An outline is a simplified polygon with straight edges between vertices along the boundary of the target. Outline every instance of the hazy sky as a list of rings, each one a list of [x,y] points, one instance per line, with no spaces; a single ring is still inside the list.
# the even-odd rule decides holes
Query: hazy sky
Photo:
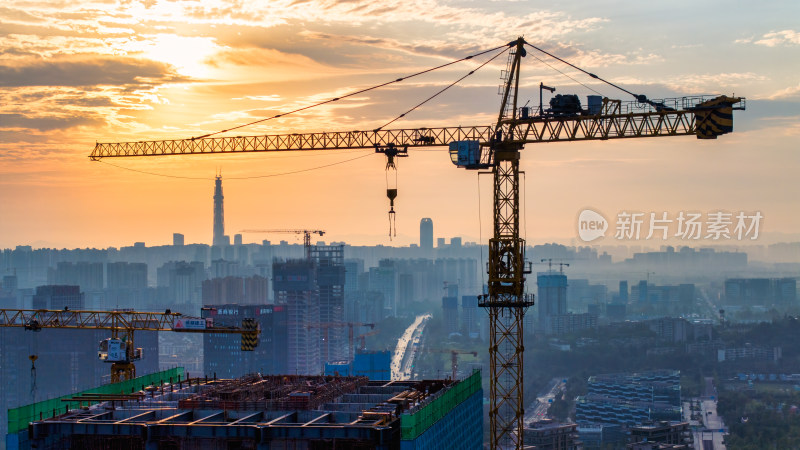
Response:
[[[213,177],[216,170],[223,172],[227,233],[247,228],[314,228],[328,230],[325,239],[363,244],[407,245],[418,240],[419,219],[432,217],[435,237],[488,238],[491,228],[490,178],[454,168],[443,149],[416,151],[399,163],[398,238],[389,242],[384,158],[366,151],[112,159],[91,163],[87,157],[95,143],[197,136],[340,95],[500,45],[523,35],[529,41],[631,90],[656,98],[700,94],[745,95],[748,111],[735,113],[735,132],[712,142],[683,137],[603,142],[528,145],[523,154],[525,235],[530,243],[575,238],[578,212],[588,207],[612,219],[619,211],[664,212],[760,211],[762,234],[799,234],[798,169],[800,165],[800,3],[793,1],[575,1],[571,2],[423,0],[231,1],[41,1],[5,0],[0,13],[0,248],[24,244],[61,247],[120,246],[143,240],[149,245],[169,243],[173,232],[185,233],[187,242],[211,242]],[[299,114],[242,130],[238,134],[370,129],[383,124],[477,66],[485,58]],[[394,124],[398,127],[490,125],[501,103],[497,93],[503,56],[433,102]],[[529,56],[523,66],[522,100],[537,104],[539,81],[585,98],[591,91]],[[549,64],[608,97],[628,100],[625,95],[548,59]],[[355,161],[291,175],[244,179],[324,166],[369,154]],[[245,241],[289,239],[293,236],[246,235]],[[594,243],[615,244],[609,236]]]

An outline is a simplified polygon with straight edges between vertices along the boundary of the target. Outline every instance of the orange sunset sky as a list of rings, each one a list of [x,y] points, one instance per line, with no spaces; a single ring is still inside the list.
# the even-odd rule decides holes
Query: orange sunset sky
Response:
[[[0,8],[0,247],[97,247],[170,243],[173,232],[185,233],[187,243],[211,243],[213,176],[223,172],[227,234],[248,228],[312,228],[327,230],[325,240],[367,245],[405,245],[418,242],[419,219],[432,217],[435,236],[486,240],[491,229],[491,179],[453,167],[444,149],[415,150],[398,164],[397,239],[389,241],[384,157],[365,151],[327,151],[219,156],[87,159],[95,143],[198,136],[341,95],[501,45],[519,36],[630,90],[655,99],[705,93],[747,96],[747,111],[735,112],[735,132],[712,142],[683,137],[601,142],[528,145],[524,151],[524,235],[530,243],[575,239],[577,213],[589,207],[611,218],[619,211],[668,212],[716,210],[762,212],[764,241],[800,240],[800,143],[800,3],[793,1],[733,2],[533,1],[405,0],[246,1],[64,1],[6,0]],[[485,58],[236,132],[250,134],[370,129],[380,126],[478,66]],[[391,126],[399,128],[492,124],[501,102],[497,92],[504,55],[444,94]],[[623,93],[537,54],[567,76],[530,57],[524,60],[520,98],[538,105],[538,83],[557,87],[557,93],[593,94],[588,87],[612,98],[630,99]],[[260,242],[264,235],[245,235],[245,242]],[[318,170],[273,176],[338,163]]]

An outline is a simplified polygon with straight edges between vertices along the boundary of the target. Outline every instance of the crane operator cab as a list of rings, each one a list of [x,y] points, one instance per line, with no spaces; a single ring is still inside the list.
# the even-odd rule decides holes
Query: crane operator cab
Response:
[[[99,360],[110,363],[123,362],[127,362],[130,360],[139,360],[142,356],[142,349],[138,348],[132,349],[132,358],[129,359],[127,350],[129,344],[126,339],[114,338],[107,338],[99,342],[98,351],[98,356]]]
[[[480,142],[476,140],[463,140],[450,142],[449,149],[450,158],[454,165],[463,168],[471,169],[488,167],[489,166],[481,163],[481,153]]]

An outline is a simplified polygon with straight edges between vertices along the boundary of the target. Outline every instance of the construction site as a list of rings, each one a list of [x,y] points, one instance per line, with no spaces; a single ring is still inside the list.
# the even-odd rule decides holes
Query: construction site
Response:
[[[61,328],[76,321],[81,328],[110,329],[115,333],[106,346],[106,358],[112,363],[111,384],[101,392],[82,392],[15,414],[19,423],[14,428],[10,411],[8,448],[81,449],[373,449],[482,448],[484,405],[480,371],[457,380],[457,350],[435,350],[451,354],[453,375],[447,380],[376,380],[361,376],[338,376],[365,369],[346,368],[353,349],[354,327],[375,324],[344,322],[343,296],[345,275],[343,245],[310,246],[310,234],[323,235],[323,231],[271,230],[304,235],[305,258],[272,261],[272,284],[287,332],[278,345],[285,346],[285,360],[279,364],[289,375],[250,374],[239,378],[186,378],[182,372],[143,380],[137,378],[133,362],[141,358],[141,350],[133,346],[133,330],[176,331],[241,336],[241,351],[255,351],[260,331],[254,317],[243,318],[240,326],[215,324],[213,308],[202,318],[184,318],[168,310],[150,317],[134,317],[122,332],[116,321],[126,317],[116,312],[106,322],[85,327],[86,319],[61,316],[71,311],[53,311],[44,319],[23,310],[3,320],[4,326],[30,326]],[[408,156],[409,147],[447,147],[454,167],[491,173],[493,180],[492,236],[488,243],[486,287],[476,303],[488,313],[488,412],[490,449],[523,448],[524,408],[523,332],[524,316],[535,300],[526,288],[526,276],[532,272],[520,231],[520,158],[525,144],[690,135],[703,139],[714,139],[733,130],[732,111],[745,108],[742,97],[702,96],[652,100],[622,88],[534,46],[521,38],[406,78],[477,57],[487,59],[476,70],[505,54],[507,60],[502,75],[500,112],[494,125],[401,129],[382,129],[407,113],[374,130],[235,137],[214,135],[325,104],[406,79],[402,78],[244,125],[190,139],[97,143],[89,158],[257,152],[372,149],[385,157],[390,237],[396,236],[394,222],[397,187],[396,158]],[[546,55],[635,98],[628,103],[591,94],[584,110],[576,94],[555,95],[547,108],[542,99],[542,90],[556,90],[539,83],[539,108],[523,106],[519,97],[521,61],[530,51]],[[218,176],[215,205],[215,242],[229,244],[216,236],[222,231],[221,182]],[[325,363],[338,363],[331,376],[318,376]],[[227,341],[208,344],[220,351],[234,349]],[[387,304],[383,313],[398,316],[397,304]]]
[[[107,386],[109,393],[85,392],[39,404],[37,409],[47,411],[62,399],[66,406],[56,405],[63,413],[39,420],[22,429],[11,430],[7,440],[9,448],[118,450],[133,449],[354,449],[425,449],[441,442],[458,443],[458,448],[481,448],[483,440],[483,418],[481,378],[479,371],[462,380],[381,381],[360,377],[250,375],[236,379],[181,378],[180,373],[170,373],[166,382],[162,379],[126,393],[119,391],[136,384],[138,379]],[[24,413],[35,414],[36,404],[23,411],[11,411],[18,429],[26,423]]]

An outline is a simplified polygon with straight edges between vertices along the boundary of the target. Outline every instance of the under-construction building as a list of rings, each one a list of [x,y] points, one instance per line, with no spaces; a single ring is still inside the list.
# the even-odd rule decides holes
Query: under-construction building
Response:
[[[288,373],[299,375],[307,375],[320,374],[323,370],[321,355],[320,307],[319,294],[316,279],[317,274],[315,260],[301,260],[277,261],[273,263],[273,283],[275,303],[279,305],[285,305],[287,313],[286,331],[287,335],[287,367]]]
[[[128,394],[106,395],[106,402],[76,409],[34,422],[18,431],[12,442],[20,449],[197,449],[347,449],[354,450],[481,449],[483,437],[483,417],[481,380],[480,371],[463,380],[389,381],[371,381],[364,377],[282,376],[252,375],[232,380],[176,380]],[[86,397],[86,403],[103,396]]]
[[[340,361],[349,358],[350,352],[346,329],[342,325],[345,319],[344,310],[344,288],[345,282],[344,245],[316,245],[310,247],[310,253],[312,260],[316,263],[317,277],[316,277],[319,296],[320,324],[324,340],[321,346],[321,358],[323,362]]]

